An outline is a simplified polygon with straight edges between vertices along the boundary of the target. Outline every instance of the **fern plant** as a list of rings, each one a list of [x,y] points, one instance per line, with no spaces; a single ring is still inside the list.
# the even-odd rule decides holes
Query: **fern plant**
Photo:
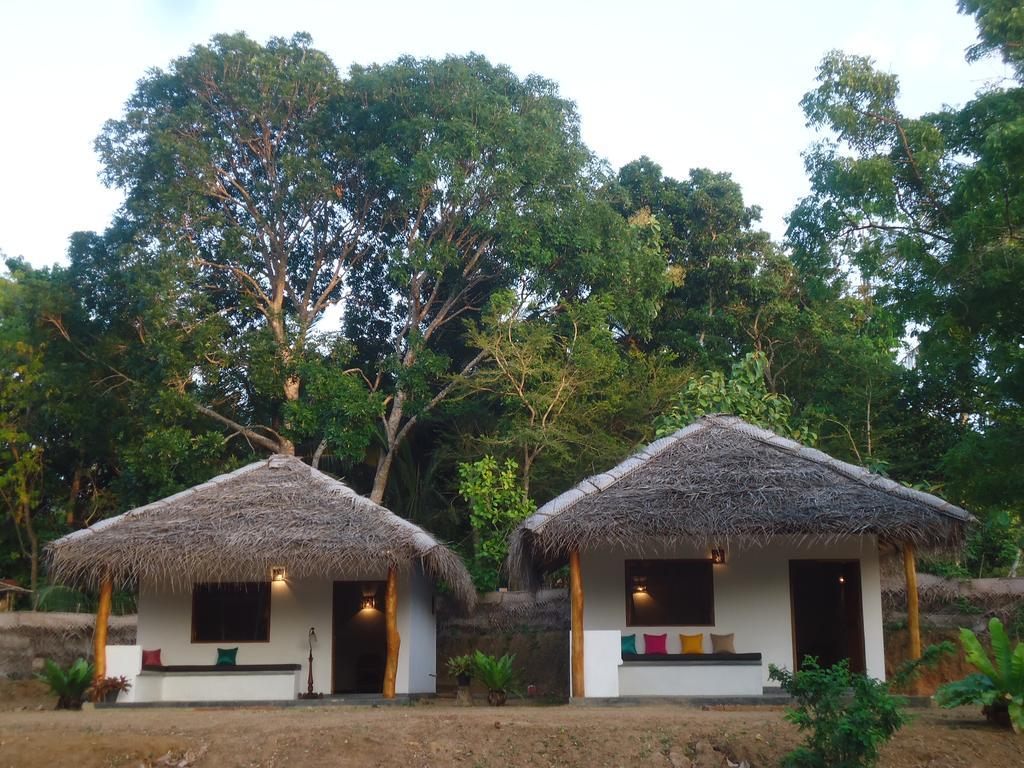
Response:
[[[513,667],[514,655],[506,654],[499,658],[485,654],[478,649],[473,656],[475,676],[488,690],[488,701],[493,705],[500,705],[505,703],[509,691],[513,689],[515,678],[515,671]]]
[[[46,660],[41,673],[36,676],[48,684],[52,691],[58,696],[57,709],[81,709],[84,697],[92,682],[93,672],[93,666],[80,657],[67,670],[63,669],[51,659]]]
[[[968,662],[978,669],[979,673],[972,674],[961,680],[945,684],[936,691],[936,699],[940,706],[948,708],[970,704],[981,704],[983,713],[991,722],[1010,726],[1018,733],[1024,730],[1024,642],[1020,642],[1011,650],[1010,640],[999,618],[992,618],[989,625],[993,656],[991,660],[973,631],[965,628],[960,629],[960,640]]]

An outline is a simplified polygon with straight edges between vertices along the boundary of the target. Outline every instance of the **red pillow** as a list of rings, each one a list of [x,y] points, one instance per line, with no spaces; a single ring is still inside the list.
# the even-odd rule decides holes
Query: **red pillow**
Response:
[[[652,635],[644,633],[645,654],[667,654],[667,634]]]
[[[162,666],[161,655],[161,649],[157,649],[153,650],[142,650],[142,667],[153,666]]]

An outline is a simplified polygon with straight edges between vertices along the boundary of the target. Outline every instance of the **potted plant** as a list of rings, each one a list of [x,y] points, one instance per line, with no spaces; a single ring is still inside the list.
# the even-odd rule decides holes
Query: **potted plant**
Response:
[[[982,704],[982,714],[991,722],[1006,727],[1011,727],[1018,733],[1024,730],[1024,642],[1019,643],[1011,650],[1010,640],[999,618],[991,618],[989,625],[993,659],[990,658],[974,633],[965,627],[960,630],[960,639],[967,661],[978,669],[979,673],[969,675],[962,680],[942,685],[936,692],[936,699],[940,706],[950,708],[968,704]]]
[[[513,667],[514,655],[506,654],[499,658],[485,654],[478,650],[474,654],[473,660],[475,675],[488,690],[487,700],[491,706],[500,706],[506,703],[508,694],[514,685],[515,673]]]
[[[118,677],[105,677],[94,683],[91,689],[91,697],[94,702],[115,703],[119,693],[127,691],[131,687],[131,683],[123,675]]]
[[[58,697],[56,709],[81,709],[84,697],[91,684],[93,673],[93,666],[80,657],[65,671],[51,659],[46,660],[42,672],[37,675],[39,679],[45,682]]]
[[[460,687],[466,687],[470,685],[474,669],[474,661],[472,656],[466,654],[450,657],[446,663],[447,669],[450,675],[456,679],[457,683]]]

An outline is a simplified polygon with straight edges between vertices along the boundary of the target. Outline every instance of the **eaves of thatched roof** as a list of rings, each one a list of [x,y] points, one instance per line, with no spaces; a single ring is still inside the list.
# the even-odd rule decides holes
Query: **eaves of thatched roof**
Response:
[[[108,576],[124,586],[146,579],[184,586],[196,581],[266,580],[272,566],[285,566],[289,577],[360,578],[394,567],[404,571],[417,562],[431,578],[451,589],[463,604],[471,605],[476,598],[471,579],[460,558],[421,528],[351,490],[348,486],[290,456],[275,455],[171,496],[66,535],[48,545],[46,555],[51,578],[62,583],[93,585]]]
[[[648,445],[609,471],[588,478],[543,506],[516,529],[511,538],[508,567],[515,578],[535,585],[538,573],[563,561],[569,551],[605,546],[669,545],[676,541],[761,543],[774,536],[793,536],[809,539],[834,539],[844,536],[873,534],[884,540],[911,541],[927,546],[947,546],[961,541],[967,524],[974,520],[968,512],[935,496],[908,487],[731,416],[710,415]]]

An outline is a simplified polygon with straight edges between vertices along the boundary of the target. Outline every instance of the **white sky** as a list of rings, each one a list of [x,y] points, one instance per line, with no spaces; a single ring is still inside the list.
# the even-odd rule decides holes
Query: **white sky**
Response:
[[[430,57],[477,51],[523,75],[535,72],[559,82],[564,95],[578,102],[586,143],[616,168],[646,153],[673,176],[684,177],[692,166],[730,172],[742,185],[748,202],[764,207],[763,225],[778,238],[785,230],[784,218],[807,187],[800,154],[813,139],[797,104],[813,83],[816,65],[830,48],[869,55],[902,78],[904,110],[913,114],[963,102],[1004,70],[997,61],[965,65],[962,51],[976,39],[973,19],[956,14],[954,0],[680,0],[674,2],[446,1],[314,2],[310,0],[163,0],[52,2],[41,0],[0,0],[0,250],[40,265],[62,260],[70,232],[106,227],[121,195],[100,185],[92,142],[105,120],[116,116],[146,68],[161,67],[217,32],[245,31],[257,40],[306,30],[344,73],[350,64],[388,61],[403,53]]]

